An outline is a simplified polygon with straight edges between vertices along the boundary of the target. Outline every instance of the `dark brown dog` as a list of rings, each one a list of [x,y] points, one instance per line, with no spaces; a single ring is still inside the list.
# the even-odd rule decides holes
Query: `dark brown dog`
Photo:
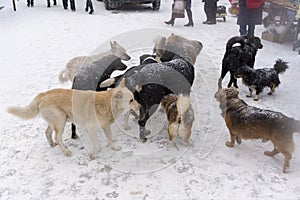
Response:
[[[273,144],[275,148],[271,151],[265,151],[264,154],[272,157],[280,152],[284,155],[283,172],[285,173],[291,159],[294,149],[293,132],[300,132],[300,121],[286,116],[282,113],[258,108],[247,105],[244,101],[238,98],[239,91],[235,88],[231,87],[226,89],[219,89],[215,94],[216,100],[220,103],[220,107],[222,111],[222,115],[225,120],[227,128],[229,129],[230,135],[230,141],[226,142],[226,146],[233,147],[235,143],[235,140],[244,139],[255,139],[270,140]]]
[[[162,99],[161,104],[165,111],[167,115],[168,123],[169,121],[168,128],[168,132],[170,143],[172,143],[173,139],[179,134],[183,139],[186,144],[189,145],[189,140],[191,133],[191,129],[193,124],[194,118],[194,113],[192,107],[190,103],[190,98],[187,96],[180,95],[178,96],[174,94],[169,94]]]

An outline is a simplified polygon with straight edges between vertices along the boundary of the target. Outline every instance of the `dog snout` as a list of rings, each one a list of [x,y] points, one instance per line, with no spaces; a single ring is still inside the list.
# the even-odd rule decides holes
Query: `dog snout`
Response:
[[[123,60],[127,61],[131,59],[131,57],[130,56],[126,54],[125,56],[124,54],[124,59]]]

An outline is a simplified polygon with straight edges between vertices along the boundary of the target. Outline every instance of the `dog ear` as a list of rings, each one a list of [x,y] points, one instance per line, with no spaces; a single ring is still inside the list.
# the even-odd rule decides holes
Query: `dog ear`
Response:
[[[124,78],[120,81],[119,86],[120,87],[124,88],[125,86],[125,78]]]
[[[118,90],[115,94],[114,92],[113,98],[118,99],[122,99],[123,97],[123,92],[120,90]]]
[[[110,45],[113,52],[115,51],[116,47],[115,42],[117,41],[114,41],[114,43],[110,41]]]
[[[140,85],[136,85],[135,88],[136,91],[139,92],[142,90],[142,86]]]
[[[228,88],[226,90],[226,99],[237,98],[238,98],[239,91],[236,89],[238,88],[232,87]]]

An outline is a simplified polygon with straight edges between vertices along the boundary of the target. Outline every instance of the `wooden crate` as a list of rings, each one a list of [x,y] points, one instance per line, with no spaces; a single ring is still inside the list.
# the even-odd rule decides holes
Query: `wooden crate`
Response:
[[[272,42],[278,42],[279,40],[279,36],[278,34],[274,32],[275,33],[271,33],[267,31],[263,31],[265,32],[262,32],[262,39],[265,40]]]

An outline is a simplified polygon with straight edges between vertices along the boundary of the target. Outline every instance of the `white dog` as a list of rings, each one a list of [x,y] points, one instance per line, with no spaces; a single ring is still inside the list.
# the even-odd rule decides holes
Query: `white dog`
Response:
[[[81,67],[85,67],[102,58],[105,56],[110,55],[114,55],[118,57],[122,60],[126,61],[130,59],[130,57],[126,52],[125,48],[123,47],[115,41],[114,42],[110,42],[111,49],[105,52],[99,54],[88,56],[79,56],[71,59],[67,64],[65,68],[59,73],[58,77],[60,82],[63,83],[69,81],[73,82],[73,80],[77,72]]]
[[[31,119],[40,113],[43,118],[48,124],[46,131],[46,136],[51,148],[57,144],[65,155],[70,156],[71,152],[63,143],[62,136],[66,122],[70,121],[77,125],[84,127],[87,133],[87,135],[93,143],[90,153],[90,158],[94,160],[94,154],[99,148],[99,146],[96,134],[100,129],[102,129],[109,143],[114,150],[120,150],[122,147],[114,146],[112,144],[112,138],[110,126],[114,121],[124,110],[129,109],[137,110],[138,104],[134,99],[133,95],[125,86],[125,80],[123,79],[117,88],[102,92],[88,91],[83,91],[68,89],[54,89],[38,94],[30,104],[24,107],[9,107],[7,111],[16,116],[25,119]],[[55,140],[53,143],[52,136],[53,129],[55,133]]]

